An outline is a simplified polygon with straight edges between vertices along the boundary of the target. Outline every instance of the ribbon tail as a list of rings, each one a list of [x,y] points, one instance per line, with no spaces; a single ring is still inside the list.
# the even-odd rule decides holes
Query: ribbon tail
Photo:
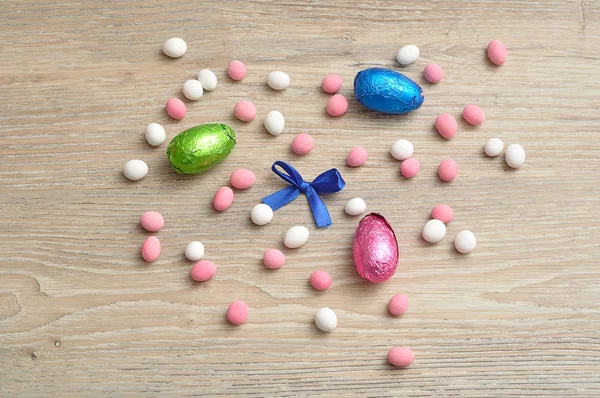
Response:
[[[307,190],[306,194],[314,219],[316,223],[319,228],[325,228],[329,227],[332,223],[328,210],[325,204],[321,199],[315,190],[312,187]]]
[[[270,195],[266,197],[262,198],[262,202],[266,204],[271,207],[273,211],[274,211],[280,208],[294,200],[299,196],[300,192],[299,188],[295,186],[289,186],[285,188]]]

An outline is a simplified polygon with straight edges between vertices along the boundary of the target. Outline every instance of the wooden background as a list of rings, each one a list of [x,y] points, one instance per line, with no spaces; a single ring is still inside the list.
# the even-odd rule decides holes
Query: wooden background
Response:
[[[600,159],[599,104],[600,84],[600,1],[492,1],[86,1],[0,1],[0,213],[0,395],[5,396],[402,396],[598,396],[600,392]],[[146,123],[163,123],[169,139],[190,126],[215,121],[230,123],[240,139],[229,159],[201,176],[178,176],[165,159],[166,144],[155,150],[142,138]],[[265,195],[285,186],[268,168],[276,159],[291,161],[307,179],[336,166],[349,184],[343,192],[325,198],[335,224],[327,230],[317,230],[304,197],[280,210],[271,224],[259,228],[249,222],[249,210]],[[405,116],[384,116],[364,110],[352,97],[352,79],[357,71],[374,65],[401,70],[394,57],[399,46],[411,43],[420,46],[422,58],[402,71],[423,85],[426,99],[421,110]],[[359,218],[344,215],[345,202],[356,195],[365,198],[369,210],[383,213],[396,230],[401,252],[400,268],[392,280],[379,285],[360,282],[351,260],[351,240]],[[219,87],[188,107],[188,116],[178,123],[165,116],[163,103],[202,68],[212,68],[219,78]],[[231,209],[218,215],[211,207],[211,197],[236,167],[249,167],[257,173],[257,185],[237,194]],[[479,128],[468,127],[459,117],[459,132],[451,142],[441,139],[431,127],[436,115],[447,111],[457,116],[468,102],[482,105],[488,120]],[[306,247],[286,251],[287,265],[273,273],[260,264],[264,250],[280,246],[284,232],[295,223],[309,227],[312,235]],[[138,252],[147,234],[137,224],[145,210],[159,210],[166,218],[166,227],[158,233],[164,249],[157,263],[145,265]],[[207,257],[219,265],[216,279],[204,284],[191,282],[183,250],[190,240],[204,241]],[[449,203],[457,214],[441,244],[427,245],[419,235],[433,205]],[[518,171],[508,169],[501,158],[491,159],[482,154],[483,143],[492,136],[525,146],[528,163]],[[334,71],[346,80],[342,91],[350,100],[350,111],[341,118],[328,118],[324,110],[328,96],[319,90],[321,78]],[[398,137],[412,140],[422,167],[419,178],[403,181],[388,148]],[[223,312],[234,299],[245,299],[251,308],[248,323],[236,328],[226,323]],[[411,367],[397,370],[386,363],[386,351],[397,345],[411,346],[417,358]],[[340,326],[330,334],[321,333],[312,325],[314,312],[325,305],[336,310]],[[486,43],[499,38],[509,47],[509,60],[502,68],[491,65],[485,57]],[[136,157],[147,162],[151,171],[143,181],[129,182],[121,175],[122,164]],[[466,257],[453,250],[453,237],[462,229],[472,229],[478,238],[477,250]],[[232,107],[238,99],[251,99],[258,107],[258,119],[245,125],[233,119]],[[263,131],[262,117],[274,108],[286,115],[286,132],[275,138]],[[292,138],[303,130],[312,133],[317,146],[309,156],[297,157],[289,151]],[[159,51],[164,40],[175,35],[185,39],[190,49],[182,59],[170,60]],[[317,268],[330,271],[335,283],[329,291],[317,294],[308,285],[308,275]],[[441,183],[435,174],[438,163],[450,156],[460,164],[460,176],[450,184]],[[386,303],[395,292],[409,295],[409,310],[400,319],[387,316]],[[285,92],[273,92],[264,83],[267,72],[284,69],[293,83]],[[350,170],[343,159],[355,144],[370,150],[366,166]],[[421,71],[427,62],[438,62],[447,73],[439,85],[425,84]],[[248,77],[235,84],[224,73],[228,61],[237,58],[247,63]]]

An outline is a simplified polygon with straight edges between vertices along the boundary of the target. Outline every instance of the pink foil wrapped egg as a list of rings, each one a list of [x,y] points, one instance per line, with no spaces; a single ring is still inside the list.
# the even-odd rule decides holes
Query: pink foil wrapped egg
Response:
[[[383,282],[387,280],[394,275],[398,265],[399,253],[397,241],[394,231],[384,217],[376,213],[372,213],[364,217],[360,222],[354,235],[353,246],[353,257],[355,265],[359,275],[367,281],[376,283]]]

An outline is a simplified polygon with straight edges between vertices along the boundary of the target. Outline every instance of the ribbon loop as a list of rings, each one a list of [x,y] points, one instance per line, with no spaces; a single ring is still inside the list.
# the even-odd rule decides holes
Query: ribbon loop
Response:
[[[345,182],[337,169],[331,169],[321,174],[312,182],[306,182],[297,170],[289,164],[282,161],[275,161],[271,168],[274,173],[289,184],[289,186],[262,199],[262,202],[270,206],[274,211],[296,199],[300,193],[306,194],[314,218],[316,223],[319,228],[325,228],[331,225],[331,219],[326,206],[319,196],[319,194],[329,194],[341,191],[345,186]]]

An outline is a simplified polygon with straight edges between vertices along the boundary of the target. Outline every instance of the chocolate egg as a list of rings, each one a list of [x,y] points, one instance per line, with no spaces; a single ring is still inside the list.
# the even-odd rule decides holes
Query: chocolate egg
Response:
[[[215,123],[196,126],[184,131],[172,139],[167,150],[167,156],[171,165],[178,173],[185,174],[193,174],[202,172],[212,167],[220,162],[228,156],[234,148],[236,143],[236,135],[228,125]]]
[[[372,110],[387,114],[403,114],[418,109],[422,104],[424,99],[422,89],[419,85],[401,73],[392,70],[380,68],[370,68],[357,73],[354,82],[354,91],[356,99],[364,106]]]
[[[371,213],[363,218],[359,223],[354,236],[353,245],[353,257],[355,265],[359,275],[364,279],[370,282],[384,282],[394,275],[397,267],[399,257],[399,253],[397,241],[394,231],[384,217],[376,213]]]

